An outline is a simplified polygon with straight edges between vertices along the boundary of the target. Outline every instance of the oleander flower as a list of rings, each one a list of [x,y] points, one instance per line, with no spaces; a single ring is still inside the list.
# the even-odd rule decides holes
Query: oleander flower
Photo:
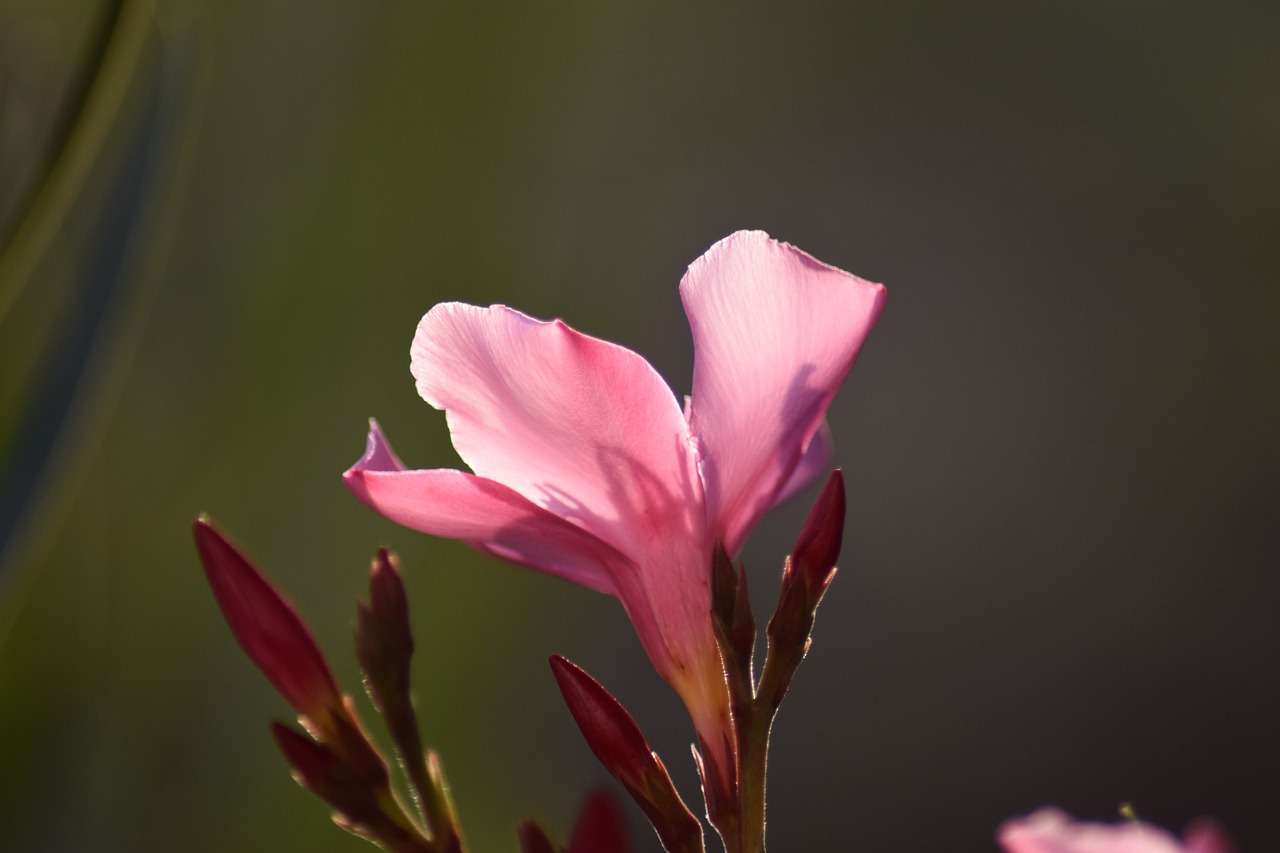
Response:
[[[1164,830],[1141,821],[1131,820],[1110,824],[1075,821],[1058,809],[1044,808],[1027,817],[1009,821],[1001,827],[998,834],[999,840],[1006,853],[1231,853],[1231,846],[1220,831],[1208,821],[1194,824],[1180,841]]]
[[[343,477],[361,501],[398,523],[427,534],[458,539],[482,551],[618,597],[657,671],[680,693],[702,738],[713,749],[728,729],[725,680],[710,620],[712,553],[718,540],[735,556],[762,514],[813,479],[829,461],[831,447],[823,416],[883,306],[883,287],[829,266],[759,231],[735,233],[717,243],[689,267],[679,287],[696,349],[692,393],[684,409],[648,361],[626,348],[575,331],[559,320],[541,322],[500,304],[484,308],[455,302],[436,305],[421,319],[411,349],[411,368],[421,397],[446,414],[454,448],[471,470],[406,470],[374,421],[365,454]]]

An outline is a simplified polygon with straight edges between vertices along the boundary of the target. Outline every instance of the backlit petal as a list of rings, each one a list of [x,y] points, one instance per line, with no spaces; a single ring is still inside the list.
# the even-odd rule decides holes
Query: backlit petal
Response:
[[[536,505],[503,484],[456,470],[404,470],[376,424],[372,422],[366,455],[343,475],[345,484],[362,502],[399,524],[432,535],[463,540],[478,549],[611,595],[615,593],[614,572],[635,573],[628,559],[595,536]]]
[[[1107,824],[1075,821],[1057,809],[1044,808],[1025,818],[1011,821],[1001,827],[998,836],[1001,845],[1007,853],[1183,853],[1183,848],[1172,835],[1151,825],[1135,821]]]
[[[828,470],[829,465],[834,454],[834,441],[829,425],[824,419],[804,450],[800,460],[774,501],[775,506],[791,498]]]
[[[435,306],[421,321],[412,346],[412,368],[420,394],[432,405],[445,410],[456,451],[478,476],[504,484],[544,509],[591,532],[639,562],[658,540],[702,538],[701,490],[693,464],[686,422],[670,389],[647,362],[629,349],[578,333],[559,321],[541,322],[504,306],[481,308],[456,302]]]
[[[775,504],[792,475],[884,302],[882,287],[819,262],[791,246],[757,232],[739,232],[721,240],[690,266],[681,284],[681,295],[693,332],[695,362],[689,423],[698,443],[708,518],[730,552],[735,554],[760,516]]]

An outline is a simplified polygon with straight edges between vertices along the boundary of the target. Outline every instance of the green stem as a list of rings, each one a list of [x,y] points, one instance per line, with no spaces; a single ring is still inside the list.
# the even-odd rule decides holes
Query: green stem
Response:
[[[737,849],[730,853],[765,853],[767,757],[771,727],[786,686],[802,655],[784,651],[792,645],[770,636],[764,664],[751,701],[741,708],[738,717],[739,776],[738,799],[739,836]]]
[[[765,800],[768,744],[773,714],[771,707],[758,702],[753,703],[746,723],[746,734],[740,740],[739,810],[740,820],[740,853],[765,853]]]

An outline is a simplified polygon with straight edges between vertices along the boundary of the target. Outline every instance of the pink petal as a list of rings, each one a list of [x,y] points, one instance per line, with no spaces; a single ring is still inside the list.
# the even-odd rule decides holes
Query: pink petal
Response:
[[[559,321],[541,322],[504,306],[481,308],[456,302],[435,306],[420,322],[410,353],[419,392],[432,406],[446,410],[455,449],[478,476],[503,484],[544,509],[587,530],[647,567],[645,557],[660,541],[704,539],[701,494],[686,423],[670,389],[644,359],[625,348],[578,333]]]
[[[1183,849],[1172,835],[1151,825],[1135,821],[1107,824],[1074,821],[1064,813],[1056,809],[1044,808],[1025,818],[1010,821],[1001,827],[998,836],[1001,845],[1007,853],[1182,853]]]
[[[362,502],[399,524],[431,535],[464,540],[475,548],[611,595],[615,593],[612,572],[633,572],[628,559],[592,534],[548,512],[502,484],[456,470],[403,470],[376,422],[372,422],[365,456],[343,475],[345,484]]]
[[[882,308],[884,288],[821,263],[788,244],[776,242],[762,232],[741,232],[722,239],[691,265],[680,286],[693,334],[695,357],[690,427],[698,442],[711,529],[719,533],[731,554],[736,553],[761,515],[774,505],[793,475],[830,402]]]
[[[775,501],[775,506],[789,499],[802,490],[826,471],[834,454],[834,441],[828,422],[824,419],[810,441],[795,469],[779,493]]]
[[[1184,833],[1184,844],[1186,853],[1233,853],[1234,846],[1220,827],[1213,821],[1209,819],[1201,819],[1194,822]]]

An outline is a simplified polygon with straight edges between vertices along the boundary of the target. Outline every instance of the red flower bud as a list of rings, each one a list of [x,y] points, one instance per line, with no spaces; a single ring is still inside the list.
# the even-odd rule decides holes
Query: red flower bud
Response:
[[[552,655],[550,662],[560,690],[588,744],[601,763],[626,787],[653,825],[666,849],[674,853],[703,852],[702,827],[679,796],[662,762],[650,748],[638,726],[623,706],[587,673],[562,657]]]
[[[279,749],[294,772],[298,782],[310,790],[325,789],[333,776],[338,762],[332,751],[312,738],[295,730],[280,722],[272,722],[271,731]]]
[[[368,605],[358,604],[356,636],[357,657],[368,679],[367,684],[377,705],[387,715],[388,709],[412,716],[409,694],[410,668],[414,648],[407,599],[395,558],[387,549],[381,548],[372,563],[370,583],[370,601]],[[417,729],[412,720],[406,720],[403,725],[413,725]]]
[[[331,672],[316,643],[295,610],[251,563],[202,515],[193,525],[196,544],[207,578],[224,617],[244,651],[288,702],[301,714],[322,727],[329,711],[342,709],[341,696]]]
[[[841,470],[833,471],[814,505],[795,546],[793,554],[794,571],[799,572],[812,606],[816,606],[832,577],[841,547],[846,508],[845,492]]]
[[[385,772],[371,783],[366,767],[353,765],[339,752],[279,722],[272,722],[272,734],[300,784],[334,809],[333,821],[348,831],[377,843],[385,849],[417,853],[434,853],[442,849],[431,844],[397,809],[388,809],[392,796]]]

